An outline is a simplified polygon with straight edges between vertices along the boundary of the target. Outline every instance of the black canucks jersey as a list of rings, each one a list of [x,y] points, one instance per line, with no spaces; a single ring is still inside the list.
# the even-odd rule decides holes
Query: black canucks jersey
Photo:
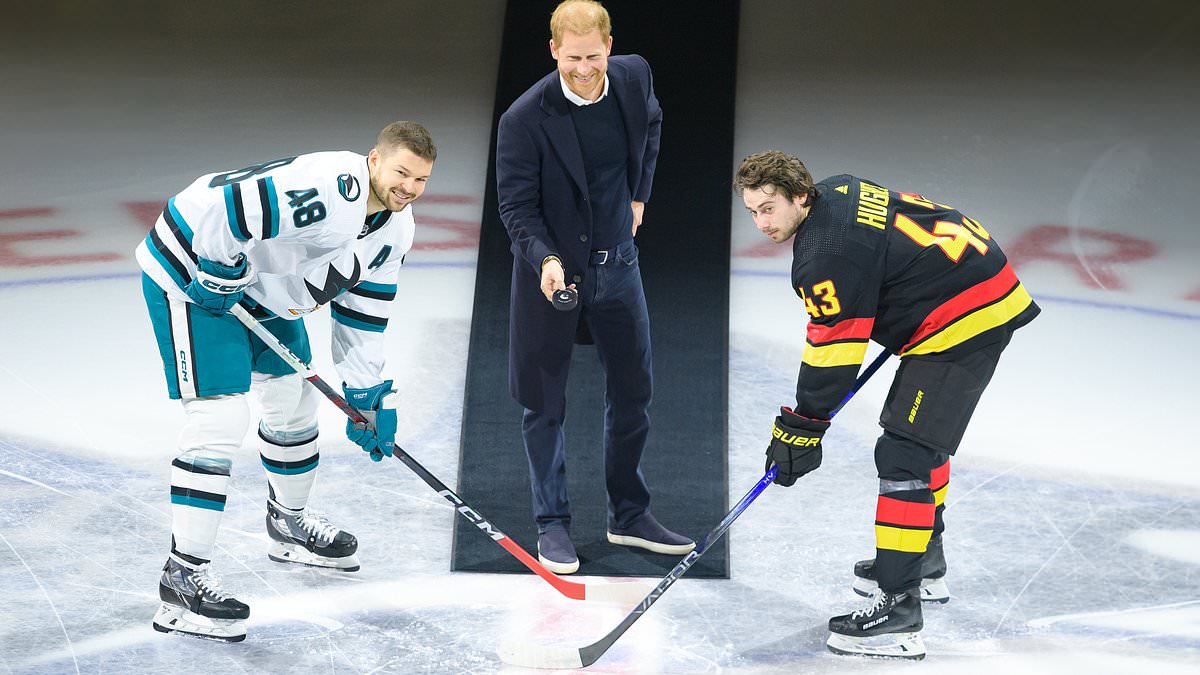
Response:
[[[810,317],[797,388],[797,413],[824,420],[850,390],[866,352],[868,339],[903,357],[968,351],[990,343],[1032,320],[1041,311],[1019,281],[997,243],[980,224],[952,207],[930,201],[917,194],[891,191],[869,181],[843,174],[817,183],[818,196],[794,238],[792,283]]]

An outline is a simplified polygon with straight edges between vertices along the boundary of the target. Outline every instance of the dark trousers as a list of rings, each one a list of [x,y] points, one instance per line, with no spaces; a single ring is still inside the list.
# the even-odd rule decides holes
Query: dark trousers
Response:
[[[921,562],[930,538],[941,534],[944,527],[941,505],[934,495],[940,488],[943,499],[949,457],[955,453],[971,417],[1009,340],[1005,339],[964,354],[919,356],[903,358],[888,396],[880,422],[884,430],[875,447],[875,460],[880,482],[880,492],[876,513],[876,570],[880,587],[890,593],[917,587],[921,579]]]
[[[652,393],[652,363],[648,314],[634,242],[629,241],[610,252],[607,256],[593,255],[588,277],[580,289],[581,321],[586,321],[603,369],[606,383],[604,436],[605,478],[608,497],[608,524],[610,528],[625,528],[649,509],[650,495],[640,469],[640,463],[649,429],[648,409]],[[526,408],[523,418],[522,431],[530,468],[534,515],[540,532],[554,525],[569,526],[570,520],[563,428],[564,420]]]

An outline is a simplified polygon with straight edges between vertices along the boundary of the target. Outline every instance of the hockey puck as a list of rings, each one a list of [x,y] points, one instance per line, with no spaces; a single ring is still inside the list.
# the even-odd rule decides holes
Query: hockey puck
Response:
[[[565,288],[553,292],[553,305],[557,310],[564,311],[569,311],[575,308],[578,302],[578,294],[576,290],[572,288]]]

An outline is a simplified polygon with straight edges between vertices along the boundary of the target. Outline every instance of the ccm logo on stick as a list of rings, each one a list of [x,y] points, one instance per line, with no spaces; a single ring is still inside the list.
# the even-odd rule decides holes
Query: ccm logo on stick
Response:
[[[456,506],[457,510],[461,513],[493,539],[498,541],[505,538],[504,534],[495,529],[485,520],[448,490],[443,490],[438,493]]]

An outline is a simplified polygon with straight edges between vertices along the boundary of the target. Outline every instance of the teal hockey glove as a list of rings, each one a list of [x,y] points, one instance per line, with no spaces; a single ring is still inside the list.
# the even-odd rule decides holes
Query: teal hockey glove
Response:
[[[197,264],[197,276],[183,289],[193,302],[212,314],[220,316],[228,312],[231,307],[242,300],[245,289],[253,279],[249,264],[244,255],[240,254],[232,267],[200,257]]]
[[[368,420],[368,424],[357,424],[351,420],[347,421],[346,434],[349,439],[370,454],[372,461],[381,461],[383,456],[391,457],[393,453],[397,421],[395,406],[396,393],[392,390],[393,380],[388,380],[369,388],[361,389],[347,387],[343,382],[346,400]]]

